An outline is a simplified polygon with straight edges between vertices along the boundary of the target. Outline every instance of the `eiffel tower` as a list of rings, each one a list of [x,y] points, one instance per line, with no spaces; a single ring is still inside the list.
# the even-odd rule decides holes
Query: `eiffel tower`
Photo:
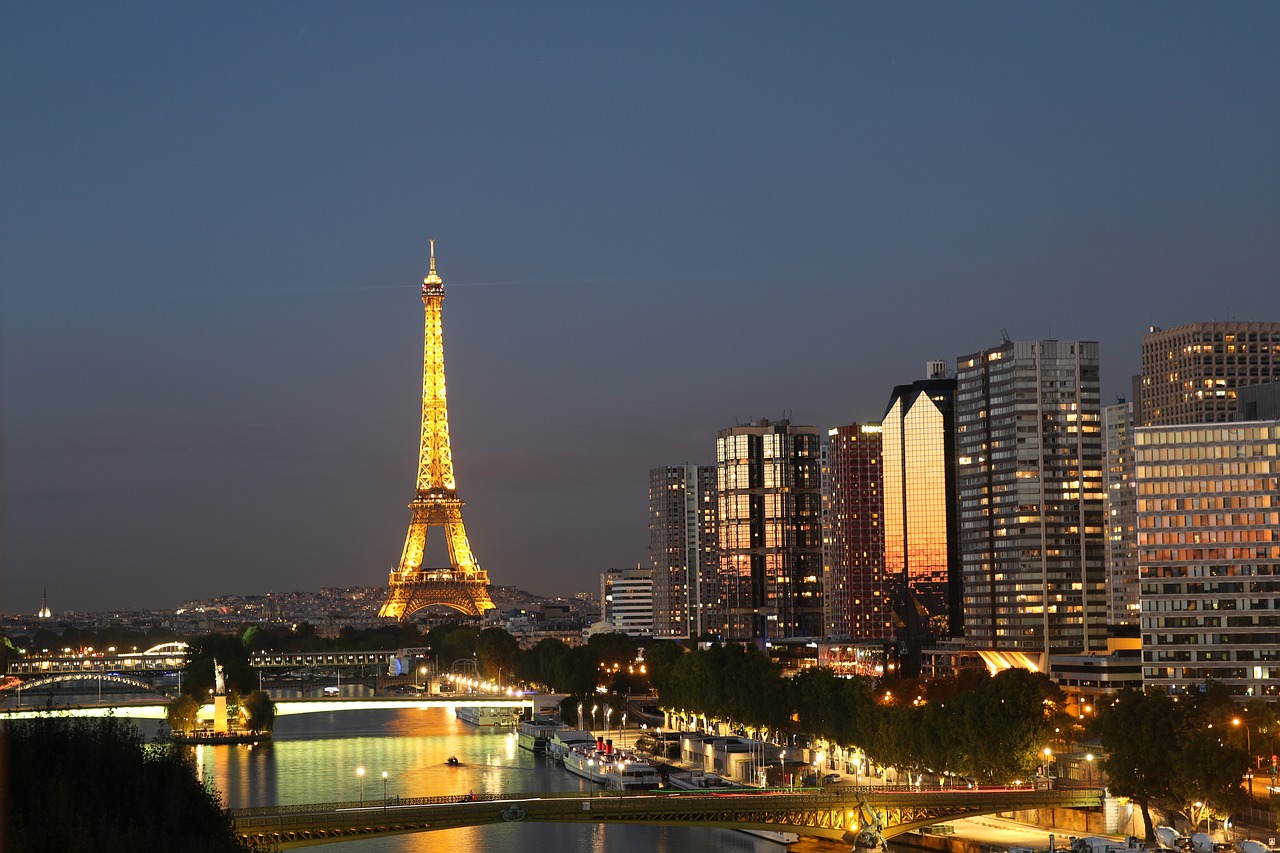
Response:
[[[495,607],[489,595],[487,573],[479,568],[471,551],[460,511],[464,502],[457,497],[448,426],[442,332],[443,281],[436,273],[434,243],[431,239],[429,275],[423,281],[421,296],[425,309],[425,332],[421,435],[416,495],[409,505],[412,515],[399,567],[390,572],[388,597],[378,615],[401,620],[428,606],[442,605],[475,617]],[[446,568],[422,568],[428,528],[444,528],[451,566]]]

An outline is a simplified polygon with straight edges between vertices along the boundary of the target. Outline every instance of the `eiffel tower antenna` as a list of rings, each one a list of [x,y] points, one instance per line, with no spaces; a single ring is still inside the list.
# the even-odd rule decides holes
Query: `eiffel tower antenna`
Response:
[[[471,550],[460,512],[464,502],[457,496],[448,425],[442,330],[443,281],[437,273],[433,238],[430,242],[429,272],[423,282],[421,294],[425,315],[423,387],[419,461],[415,496],[409,505],[411,519],[400,563],[390,574],[388,597],[378,615],[401,620],[426,607],[440,604],[475,617],[495,607],[489,595],[487,573],[479,567]],[[422,567],[427,534],[431,527],[441,528],[447,541],[450,567]]]

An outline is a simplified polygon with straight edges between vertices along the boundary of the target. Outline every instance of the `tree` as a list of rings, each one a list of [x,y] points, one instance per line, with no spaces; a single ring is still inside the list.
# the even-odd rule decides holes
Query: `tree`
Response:
[[[269,694],[261,690],[253,690],[243,701],[240,705],[241,711],[244,717],[244,727],[250,731],[256,733],[273,731],[276,712],[275,702],[271,698]]]
[[[509,632],[499,627],[490,627],[480,631],[476,641],[476,650],[478,663],[481,674],[492,679],[498,679],[504,671],[509,679],[515,677],[520,650],[519,643]]]
[[[224,668],[228,692],[235,691],[242,693],[256,686],[257,677],[249,663],[248,653],[238,637],[224,634],[208,634],[190,642],[188,658],[183,677],[183,691],[204,701],[210,689],[214,688],[214,660]]]
[[[1179,713],[1177,706],[1167,694],[1155,691],[1148,694],[1134,688],[1127,688],[1120,693],[1112,704],[1101,707],[1093,727],[1099,736],[1107,756],[1103,762],[1110,790],[1117,795],[1129,797],[1140,806],[1144,821],[1145,841],[1155,843],[1154,827],[1150,812],[1152,801],[1169,793],[1169,783],[1175,772],[1175,754],[1178,747]]]
[[[111,717],[103,719],[48,718],[7,724],[0,745],[0,765],[7,765],[10,783],[0,806],[0,820],[7,829],[6,849],[15,853],[51,850],[75,853],[104,851],[220,853],[250,849],[237,841],[229,814],[222,807],[216,795],[197,779],[183,752],[165,744],[145,744],[137,729],[126,721]]]
[[[189,733],[197,727],[200,705],[190,694],[184,693],[169,703],[166,715],[167,724],[172,731],[184,734]]]

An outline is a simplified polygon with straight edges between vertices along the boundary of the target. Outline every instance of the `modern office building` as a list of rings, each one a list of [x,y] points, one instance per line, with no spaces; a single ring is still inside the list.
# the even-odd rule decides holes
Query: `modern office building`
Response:
[[[882,422],[884,506],[885,573],[893,591],[893,597],[909,646],[918,649],[925,641],[959,635],[963,629],[955,456],[955,379],[943,376],[895,387]]]
[[[1236,418],[1237,388],[1280,380],[1280,323],[1260,322],[1207,322],[1188,324],[1167,330],[1152,326],[1142,340],[1142,379],[1140,424],[1150,426],[1232,421]]]
[[[632,636],[652,636],[653,627],[652,569],[638,567],[623,569],[612,568],[601,574],[601,586],[600,595],[602,620],[614,626],[617,631]]]
[[[883,560],[883,513],[881,463],[881,429],[879,424],[855,423],[828,430],[823,497],[823,586],[824,632],[825,636],[864,639],[889,639],[893,637],[893,616],[885,584]]]
[[[1103,420],[1105,461],[1107,566],[1107,620],[1109,625],[1137,625],[1139,613],[1139,591],[1136,545],[1136,493],[1134,477],[1133,403],[1121,402],[1103,409]]]
[[[1141,624],[1144,686],[1157,686],[1174,693],[1199,689],[1209,679],[1227,686],[1237,698],[1280,696],[1280,420],[1137,428],[1135,436],[1139,573],[1141,580]]]
[[[822,575],[821,438],[815,427],[763,420],[722,430],[717,435],[716,479],[718,567],[717,616],[721,636],[734,641],[823,635]]]
[[[651,469],[649,491],[649,549],[653,572],[653,636],[660,638],[695,638],[703,633],[704,602],[714,601],[715,529],[715,467],[684,464]]]
[[[972,647],[1040,654],[1087,651],[1106,648],[1105,522],[1098,343],[1085,341],[1004,341],[999,346],[961,357],[957,364],[956,415],[960,537],[965,642]]]

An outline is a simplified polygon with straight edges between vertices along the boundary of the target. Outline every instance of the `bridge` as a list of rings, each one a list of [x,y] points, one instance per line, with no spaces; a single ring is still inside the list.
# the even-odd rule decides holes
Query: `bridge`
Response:
[[[722,791],[632,794],[536,793],[484,795],[475,800],[455,797],[373,800],[232,810],[236,835],[254,843],[286,849],[372,837],[512,822],[618,823],[699,825],[711,828],[780,830],[849,842],[877,816],[885,839],[941,822],[973,816],[1040,807],[1101,807],[1102,790],[1089,788],[1056,790],[988,789],[923,792],[906,788],[844,788],[836,790],[765,791],[757,792],[729,788]]]
[[[474,694],[457,694],[449,696],[434,696],[429,698],[373,697],[351,698],[335,697],[276,700],[276,717],[313,713],[383,709],[415,709],[473,707],[531,708],[536,713],[546,713],[565,697],[561,694],[530,694],[515,698]],[[51,716],[85,717],[111,715],[124,718],[164,720],[167,715],[167,705],[150,702],[117,703],[113,704],[17,708],[0,708],[0,719],[33,719]],[[207,703],[201,706],[200,719],[212,719],[214,705]]]
[[[21,678],[37,678],[68,674],[160,674],[179,671],[186,666],[189,654],[187,643],[165,643],[139,653],[114,653],[19,657],[9,661],[7,675]],[[388,651],[267,652],[250,653],[249,659],[250,667],[267,670],[373,668],[382,673],[389,671],[401,650]]]

